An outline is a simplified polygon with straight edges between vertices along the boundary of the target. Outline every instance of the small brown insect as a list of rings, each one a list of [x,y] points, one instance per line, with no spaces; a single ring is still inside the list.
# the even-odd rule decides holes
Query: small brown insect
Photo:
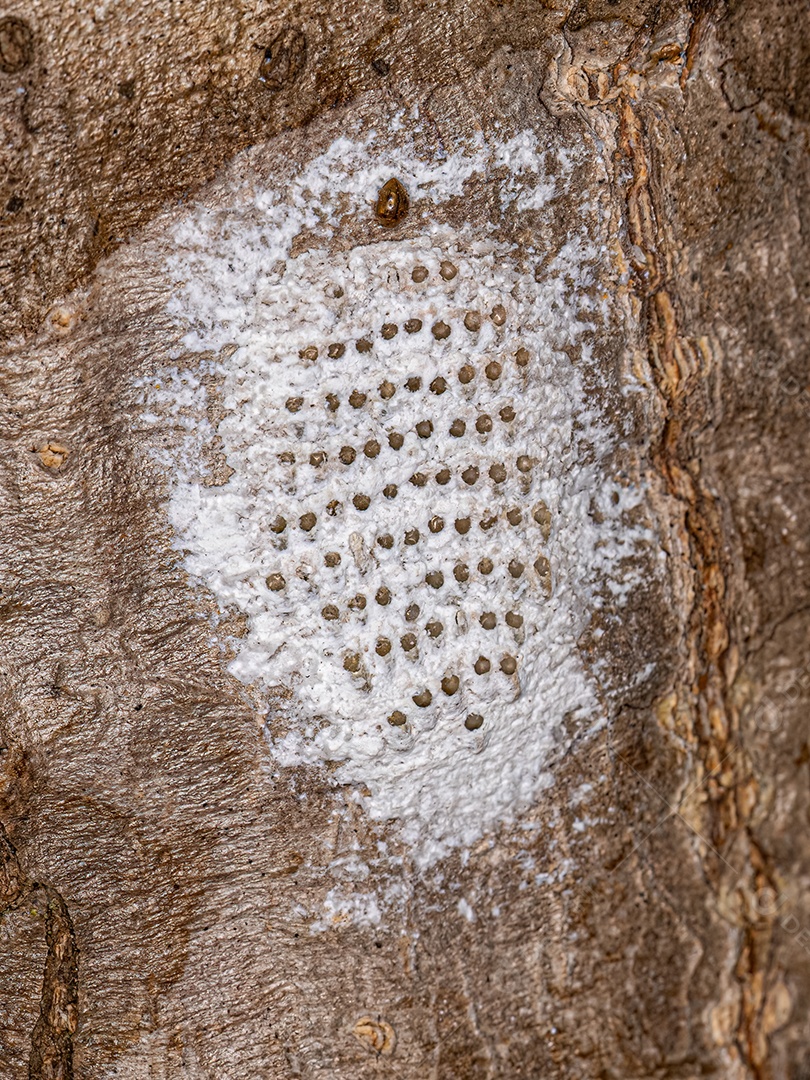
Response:
[[[393,227],[399,224],[407,215],[409,207],[409,201],[407,193],[400,181],[395,178],[391,178],[383,185],[378,194],[375,210],[375,214],[378,222],[385,227]]]

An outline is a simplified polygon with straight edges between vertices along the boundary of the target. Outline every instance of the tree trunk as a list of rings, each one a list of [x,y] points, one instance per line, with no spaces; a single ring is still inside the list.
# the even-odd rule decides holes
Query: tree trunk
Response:
[[[806,311],[810,23],[806,6],[581,0],[559,8],[514,0],[417,6],[402,0],[336,6],[79,4],[37,0],[0,18],[0,91],[5,129],[3,299],[0,794],[0,1074],[11,1079],[307,1077],[809,1078],[810,951],[807,738],[810,505],[802,467],[810,430]]]

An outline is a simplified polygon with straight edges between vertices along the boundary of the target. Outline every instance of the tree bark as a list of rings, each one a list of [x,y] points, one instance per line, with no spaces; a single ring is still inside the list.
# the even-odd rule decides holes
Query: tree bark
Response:
[[[810,41],[806,5],[575,1],[555,9],[517,0],[418,6],[399,0],[328,8],[213,2],[189,10],[124,3],[94,8],[39,0],[0,19],[0,113],[4,126],[3,295],[0,796],[0,1074],[17,1078],[492,1077],[802,1080],[810,1075],[806,1014],[810,1003],[810,871],[807,708],[810,502],[804,477],[810,421],[807,228]],[[551,219],[510,216],[499,201],[516,165],[473,178],[440,220],[459,235],[493,221],[526,280],[546,280],[525,252],[559,250],[583,220],[608,253],[582,299],[607,305],[593,339],[599,363],[581,368],[589,396],[620,435],[604,468],[645,493],[623,524],[650,537],[634,558],[634,588],[606,594],[578,643],[599,690],[600,729],[586,736],[569,716],[566,740],[546,763],[554,782],[466,850],[459,846],[425,870],[395,821],[374,820],[363,808],[363,785],[341,781],[331,764],[277,764],[286,686],[274,697],[227,670],[250,628],[245,611],[223,610],[180,561],[167,511],[175,466],[155,457],[156,432],[175,459],[185,444],[175,415],[149,430],[131,388],[189,351],[166,306],[174,284],[155,269],[192,203],[223,211],[235,182],[277,184],[339,137],[399,121],[407,135],[417,113],[433,160],[480,132],[487,146],[529,129],[550,153],[579,155],[572,184]],[[399,897],[375,920],[319,919],[348,856],[363,859],[363,885],[338,879],[349,894]],[[351,208],[326,241],[316,221],[293,253],[364,251],[369,217]],[[222,439],[213,438],[199,467],[207,485],[226,490],[232,470]],[[213,376],[205,406],[187,415],[216,434],[228,407]],[[408,216],[390,234],[419,241],[421,196],[410,190]]]

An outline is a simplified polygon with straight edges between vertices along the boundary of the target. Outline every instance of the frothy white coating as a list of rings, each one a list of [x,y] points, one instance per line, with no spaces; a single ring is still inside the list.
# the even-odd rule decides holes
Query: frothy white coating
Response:
[[[501,190],[502,204],[537,211],[567,177],[548,177],[534,134],[466,151],[436,163],[421,161],[411,146],[341,139],[306,165],[286,188],[237,195],[227,211],[193,210],[175,230],[169,272],[177,285],[171,311],[189,328],[184,343],[192,352],[236,346],[213,370],[222,377],[225,415],[216,428],[233,474],[223,486],[208,487],[176,474],[169,509],[192,578],[208,587],[223,607],[236,607],[248,616],[248,630],[229,669],[245,683],[293,688],[282,735],[271,740],[279,763],[339,761],[338,780],[368,786],[367,809],[377,819],[395,819],[423,865],[515,815],[549,782],[547,755],[564,740],[562,720],[575,715],[599,723],[595,696],[576,647],[587,622],[599,573],[622,553],[615,524],[595,525],[588,512],[593,494],[610,494],[597,460],[608,444],[589,409],[571,347],[585,355],[582,293],[599,256],[584,221],[538,282],[518,269],[512,251],[478,223],[452,229],[429,210],[462,193],[466,178],[506,163],[510,170]],[[429,212],[418,235],[399,240],[374,225],[369,203],[387,178],[397,176]],[[326,247],[344,212],[358,209],[369,217],[368,241],[337,252]],[[176,392],[165,381],[147,400],[158,411]],[[312,231],[308,249],[291,256],[291,244],[304,228]],[[469,311],[481,314],[480,330],[464,326]],[[466,385],[457,376],[467,364],[476,374]],[[454,694],[441,689],[450,675],[460,680]],[[453,420],[465,421],[463,436],[449,433]],[[476,731],[464,725],[470,715],[484,717]],[[451,330],[437,339],[432,328],[441,321]],[[398,327],[390,340],[381,335],[385,323]],[[429,271],[424,281],[413,281],[417,265]],[[307,513],[316,515],[314,528],[300,527]],[[468,518],[471,529],[459,533],[454,522]],[[402,727],[388,722],[398,712],[408,718]],[[325,565],[327,552],[339,555],[339,565]],[[474,484],[463,476],[472,466],[479,470]],[[361,338],[372,342],[371,351],[357,351]],[[398,450],[388,440],[397,433],[404,437]],[[429,705],[413,702],[428,690]],[[402,647],[409,632],[416,648]]]

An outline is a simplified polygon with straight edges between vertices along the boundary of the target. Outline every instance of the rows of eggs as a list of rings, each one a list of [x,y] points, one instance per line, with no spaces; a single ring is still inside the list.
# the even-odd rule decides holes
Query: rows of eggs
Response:
[[[496,391],[505,373],[500,359],[490,359],[480,371],[467,361],[453,374],[458,386],[469,394],[477,385]],[[528,454],[517,454],[513,462],[495,461],[486,470],[497,492],[512,470],[527,492],[535,462]],[[517,674],[518,658],[508,653],[495,660],[481,654],[471,665],[476,676],[487,676],[496,669],[508,678]],[[283,536],[289,526],[310,534],[317,527],[318,515],[309,509],[291,523],[280,514],[271,525],[279,547],[286,547]],[[510,427],[516,418],[515,408],[509,401],[496,410],[497,422],[488,412],[481,412],[471,424],[478,435],[487,436],[498,422]],[[364,612],[369,599],[360,592],[347,601],[344,613],[338,604],[325,604],[320,612],[326,623],[336,622],[353,612]],[[415,393],[423,388],[423,378],[411,374],[400,387],[386,377],[375,390],[381,401],[389,404],[400,389]],[[477,523],[486,532],[502,518],[513,528],[524,522],[524,510],[515,505],[502,514],[488,510]],[[551,569],[547,558],[539,553],[530,568],[544,596],[551,591]],[[547,541],[550,529],[550,514],[542,500],[533,507],[530,515]],[[409,628],[399,636],[399,646],[409,661],[418,659],[418,638]],[[317,471],[328,464],[330,454],[320,447],[305,454],[303,460]],[[354,388],[346,399],[351,409],[360,410],[373,398],[373,392]],[[461,481],[471,489],[483,475],[478,465],[471,463],[458,470]],[[452,570],[457,588],[470,580],[472,571],[467,561],[457,560]],[[457,674],[449,673],[440,680],[441,691],[450,698],[458,692],[462,682]],[[447,342],[453,332],[450,323],[437,319],[430,328],[436,342]],[[335,456],[342,466],[351,466],[358,458],[358,447],[343,444]],[[466,311],[462,325],[472,336],[480,330],[484,320],[478,311]],[[452,389],[453,377],[435,376],[428,387],[437,398]],[[342,666],[354,675],[363,674],[360,652],[346,652]],[[517,636],[522,633],[523,617],[518,610],[506,611],[502,620]],[[521,345],[513,355],[516,372],[525,376],[530,360],[530,352]],[[451,439],[461,439],[468,431],[468,421],[456,416],[446,429]],[[435,431],[433,420],[426,418],[414,424],[414,434],[423,441],[431,438]],[[280,593],[288,586],[283,573],[276,571],[267,576],[266,583],[271,592]],[[424,581],[431,589],[441,589],[445,582],[443,570],[434,568],[426,572]],[[383,448],[378,438],[369,438],[362,447],[362,454],[370,461],[377,458]],[[427,620],[423,630],[429,639],[440,640],[445,628],[437,618]],[[307,403],[303,396],[290,395],[283,404],[288,414],[298,415]],[[427,708],[435,698],[430,688],[422,688],[411,696],[418,708]],[[361,514],[371,508],[372,496],[358,490],[350,501]],[[516,583],[528,569],[520,558],[509,559],[508,573]],[[384,658],[396,648],[390,637],[378,636],[374,652]],[[402,543],[406,549],[420,543],[420,530],[412,526],[403,530]],[[475,568],[483,581],[496,570],[494,561],[484,555]],[[396,452],[403,448],[406,436],[399,430],[387,433],[387,447]],[[339,360],[347,353],[345,342],[329,343],[325,353],[330,360]],[[384,608],[392,602],[392,592],[385,584],[377,589],[372,600]],[[482,611],[478,619],[484,630],[493,630],[499,624],[496,612]],[[472,527],[471,517],[457,516],[452,524],[459,536],[466,536]],[[338,394],[330,393],[322,398],[328,414],[336,414],[342,403]],[[430,534],[440,533],[446,526],[444,516],[433,514],[426,525]],[[495,327],[503,327],[507,311],[498,303],[488,315]],[[409,318],[401,325],[406,334],[420,333],[424,324],[420,318]],[[452,472],[444,464],[432,477],[440,487],[450,483]],[[339,551],[328,551],[322,560],[326,568],[340,567],[342,557]],[[319,348],[311,344],[299,352],[300,359],[310,362],[319,360]],[[425,487],[431,478],[425,471],[417,471],[408,479],[415,488]],[[383,323],[379,336],[390,342],[399,332],[398,324]],[[353,343],[359,354],[371,353],[374,345],[367,335]],[[391,550],[396,542],[392,534],[384,532],[375,539],[380,548]],[[485,722],[479,713],[469,713],[464,725],[474,731]],[[447,282],[457,275],[454,264],[442,261],[440,274]],[[387,717],[390,724],[402,727],[409,718],[399,709]],[[406,622],[413,623],[419,618],[420,606],[412,602],[405,611]],[[426,281],[429,271],[419,265],[411,272],[414,282]],[[296,453],[288,449],[278,456],[282,464],[296,464]],[[396,498],[398,485],[386,484],[381,493],[386,500]],[[335,499],[324,508],[331,517],[341,512],[343,506]]]
[[[397,454],[405,445],[407,432],[395,430],[387,433],[382,440],[374,437],[365,440],[361,446],[343,444],[331,454],[343,466],[347,467],[364,458],[371,462],[379,456],[386,446]],[[496,411],[496,419],[489,412],[482,412],[471,422],[457,416],[447,425],[446,432],[453,440],[461,440],[472,428],[480,436],[490,435],[499,420],[504,425],[511,426],[517,417],[514,405],[508,402]],[[509,460],[492,461],[486,473],[495,486],[503,485],[511,475],[521,481],[523,490],[528,491],[532,471],[536,463],[530,455],[521,452]],[[317,471],[323,469],[330,460],[330,452],[320,446],[301,454],[288,449],[278,455],[278,460],[285,465],[307,464]],[[471,461],[458,469],[458,476],[466,486],[473,487],[483,475],[480,466]],[[435,434],[441,434],[433,420],[426,417],[414,423],[413,433],[417,439],[427,441]],[[349,406],[359,410],[368,403],[371,394],[355,388],[348,396]],[[388,379],[384,379],[377,388],[378,397],[385,402],[394,397],[398,387]],[[428,384],[431,394],[442,395],[448,388],[448,380],[439,374]],[[356,510],[366,511],[371,503],[371,496],[363,492],[356,492],[351,500]],[[452,470],[443,464],[432,477],[439,486],[447,485],[453,477]],[[288,413],[298,414],[306,403],[302,396],[291,396],[284,402]],[[431,479],[430,473],[420,470],[408,477],[414,487],[425,487]],[[499,361],[491,360],[485,367],[487,379],[496,380],[500,378],[503,368]],[[458,372],[458,381],[465,385],[472,381],[476,373],[472,365],[464,364]],[[414,394],[423,386],[421,376],[409,376],[401,386]],[[329,393],[323,399],[328,412],[336,412],[341,403],[337,394]],[[521,346],[515,356],[518,367],[525,367],[529,361],[529,352]],[[382,495],[389,500],[395,498],[399,490],[395,483],[382,486]],[[310,529],[315,524],[312,513],[303,517],[310,524],[301,526]],[[338,506],[333,503],[329,511],[333,516]],[[303,440],[304,429],[296,433]],[[310,354],[318,354],[313,346]]]
[[[410,602],[404,612],[405,627],[396,639],[383,635],[378,636],[373,646],[378,657],[386,658],[399,649],[407,660],[414,662],[419,658],[419,629],[416,625],[424,614],[418,603]],[[509,652],[498,657],[481,654],[471,664],[471,673],[484,678],[499,672],[508,677],[517,673],[518,658]],[[517,642],[521,641],[524,619],[519,610],[508,610],[500,617],[495,611],[485,610],[477,618],[484,631],[494,631],[501,623],[509,628]],[[353,612],[361,617],[369,605],[369,597],[361,592],[349,598],[343,612],[338,604],[326,603],[319,612],[326,624],[335,623]],[[439,618],[428,616],[421,631],[427,639],[439,644],[446,628]],[[535,564],[541,586],[546,594],[550,585],[550,567],[547,559],[542,555]],[[391,604],[395,598],[389,586],[382,585],[374,592],[371,602],[383,608]],[[342,665],[349,672],[363,675],[361,653],[347,652]],[[448,673],[441,680],[441,691],[452,697],[460,688],[459,674]],[[414,703],[421,708],[429,706],[434,699],[431,690],[424,687],[412,696]],[[287,586],[283,575],[277,572],[268,575],[266,583],[271,591],[281,591]],[[466,582],[471,575],[468,563],[456,562],[453,573],[456,582]],[[443,574],[436,570],[427,572],[425,584],[437,589],[443,584]],[[493,572],[494,561],[485,556],[478,561],[477,571],[484,576]],[[336,550],[324,554],[324,566],[338,567],[343,557]],[[404,714],[398,711],[389,718],[392,724],[407,722]],[[516,574],[521,567],[512,561],[509,572]],[[415,593],[410,590],[407,599],[411,600]],[[389,538],[384,535],[381,539],[385,542]]]

